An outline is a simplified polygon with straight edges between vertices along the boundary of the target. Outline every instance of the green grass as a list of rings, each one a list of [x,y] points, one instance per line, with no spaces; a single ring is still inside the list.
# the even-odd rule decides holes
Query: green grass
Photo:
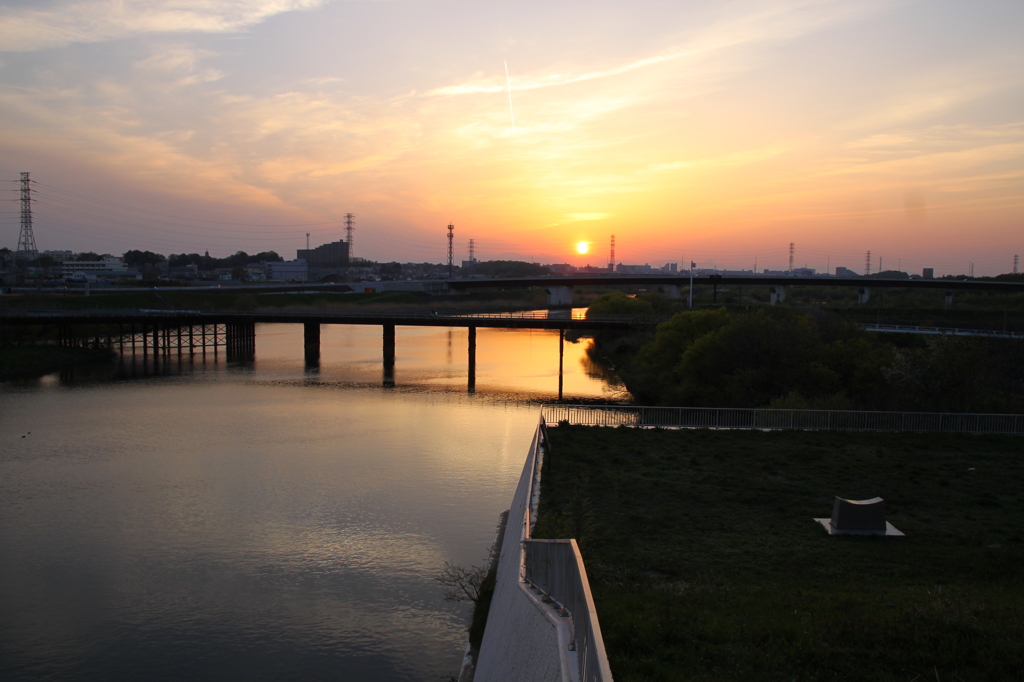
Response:
[[[544,472],[536,537],[578,537],[589,574],[615,680],[914,680],[992,680],[1019,679],[1024,659],[1024,443],[1021,438],[911,434],[641,430],[562,426],[550,429],[553,448]],[[829,517],[834,495],[858,499],[879,495],[886,499],[888,520],[908,535],[904,538],[830,537],[811,517]]]

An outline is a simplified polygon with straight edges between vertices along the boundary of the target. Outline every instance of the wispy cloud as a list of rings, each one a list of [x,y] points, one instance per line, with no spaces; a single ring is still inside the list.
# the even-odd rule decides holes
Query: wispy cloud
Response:
[[[251,26],[283,12],[312,9],[325,4],[331,0],[64,0],[38,7],[22,5],[0,8],[0,51],[12,52],[37,50],[71,44],[100,42],[148,33],[179,33],[188,32],[219,33],[235,31]]]
[[[794,2],[758,3],[753,7],[736,8],[730,6],[728,15],[699,34],[678,44],[650,55],[598,70],[574,72],[570,70],[521,76],[512,79],[512,90],[525,91],[569,85],[614,77],[674,62],[694,62],[726,52],[759,45],[768,45],[788,41],[833,25],[879,11],[884,6],[876,1],[851,3],[834,0],[799,0]],[[499,73],[461,83],[437,88],[426,94],[434,96],[492,94],[506,91]]]

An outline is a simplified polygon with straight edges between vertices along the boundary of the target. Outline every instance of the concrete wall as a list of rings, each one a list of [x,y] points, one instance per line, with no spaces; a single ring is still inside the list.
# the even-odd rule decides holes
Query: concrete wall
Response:
[[[568,646],[566,624],[520,581],[521,556],[527,508],[534,502],[528,498],[535,473],[538,439],[536,435],[515,492],[510,510],[499,557],[496,584],[474,677],[475,682],[538,680],[543,681],[571,680],[571,676],[560,651]]]

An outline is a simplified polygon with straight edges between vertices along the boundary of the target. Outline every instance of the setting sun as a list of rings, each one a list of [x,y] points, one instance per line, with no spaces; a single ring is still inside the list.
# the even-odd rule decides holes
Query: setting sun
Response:
[[[589,250],[589,244],[586,242],[580,242],[576,245],[576,249],[579,254],[586,254]]]

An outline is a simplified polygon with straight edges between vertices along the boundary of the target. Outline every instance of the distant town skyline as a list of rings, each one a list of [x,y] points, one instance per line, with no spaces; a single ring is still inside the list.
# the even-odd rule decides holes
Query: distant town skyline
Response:
[[[1024,244],[1024,5],[1015,1],[881,0],[698,1],[673,6],[658,2],[524,2],[506,6],[454,1],[236,0],[52,0],[40,3],[7,0],[0,9],[0,178],[8,191],[0,211],[0,245],[14,249],[18,239],[18,173],[29,170],[34,181],[33,219],[38,248],[119,253],[134,248],[164,253],[274,251],[289,259],[300,249],[344,238],[344,214],[356,214],[353,256],[381,261],[444,262],[447,223],[455,224],[456,263],[468,257],[468,239],[475,239],[477,258],[606,266],[611,234],[616,235],[616,262],[635,264],[695,261],[700,267],[786,269],[793,241],[796,267],[863,272],[868,249],[877,267],[917,273],[993,275],[1010,271]]]

